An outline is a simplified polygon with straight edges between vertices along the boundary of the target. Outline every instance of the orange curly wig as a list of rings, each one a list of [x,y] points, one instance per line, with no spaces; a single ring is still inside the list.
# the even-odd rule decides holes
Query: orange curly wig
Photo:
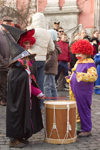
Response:
[[[89,41],[81,39],[82,40],[79,40],[72,44],[71,49],[71,51],[73,54],[80,53],[88,55],[93,55],[93,49],[94,51],[93,47]]]
[[[23,42],[30,41],[30,46],[32,46],[36,41],[34,37],[33,36],[35,32],[35,30],[33,29],[28,31],[27,31],[21,35],[20,40],[19,38],[18,44],[24,48],[26,47],[22,44],[25,43]]]

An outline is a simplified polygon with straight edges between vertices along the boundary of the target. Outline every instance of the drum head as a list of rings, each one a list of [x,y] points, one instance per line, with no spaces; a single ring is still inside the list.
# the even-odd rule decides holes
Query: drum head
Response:
[[[56,101],[45,101],[44,104],[46,108],[54,108],[55,106],[55,109],[67,109],[67,107],[74,108],[72,107],[76,107],[76,102],[74,101],[60,100],[62,101],[58,100],[60,101],[54,100]]]

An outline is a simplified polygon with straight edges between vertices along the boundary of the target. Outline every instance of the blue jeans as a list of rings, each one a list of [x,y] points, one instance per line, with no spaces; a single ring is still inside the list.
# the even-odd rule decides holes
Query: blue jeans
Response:
[[[60,61],[58,67],[58,76],[57,74],[55,78],[56,80],[57,81],[62,70],[63,68],[63,72],[64,76],[68,76],[68,64],[67,63],[69,62],[64,62]]]
[[[45,61],[36,61],[37,70],[38,78],[38,84],[40,88],[40,90],[44,93],[43,85],[44,81],[44,73]],[[43,104],[44,100],[39,100],[41,101],[40,106],[41,109],[43,109]]]
[[[57,91],[55,81],[55,75],[49,74],[45,74],[44,83],[44,91],[45,97],[48,97],[47,100],[55,99],[56,101],[57,97]],[[50,99],[50,97],[51,97],[51,98]]]

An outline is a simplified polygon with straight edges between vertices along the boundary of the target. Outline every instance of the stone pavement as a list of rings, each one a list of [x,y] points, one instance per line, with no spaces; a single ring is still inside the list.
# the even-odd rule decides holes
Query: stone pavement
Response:
[[[29,145],[28,145],[24,148],[21,149],[24,150],[100,150],[100,95],[95,95],[93,92],[92,100],[93,98],[92,105],[92,125],[93,123],[92,131],[92,135],[91,137],[81,138],[77,138],[77,141],[74,143],[62,145],[57,144],[53,144],[45,143],[44,140],[44,130],[38,133],[33,135],[29,140],[30,141]],[[9,148],[9,138],[6,138],[6,107],[4,106],[0,106],[0,150],[20,150],[20,148]],[[67,96],[67,100],[68,98],[68,91],[59,91],[58,94],[60,96]]]

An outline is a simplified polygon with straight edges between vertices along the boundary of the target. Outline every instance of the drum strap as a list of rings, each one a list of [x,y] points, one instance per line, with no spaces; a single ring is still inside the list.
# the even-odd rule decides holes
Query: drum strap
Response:
[[[44,122],[44,131],[46,135],[47,138],[46,124],[46,105],[45,103],[44,115],[44,119],[45,117]]]
[[[69,112],[70,108],[68,104],[67,107],[67,130],[64,138],[61,144],[63,144],[65,139],[69,138],[68,137],[68,134],[73,142],[74,142],[74,140],[71,136],[70,132],[68,132],[72,130],[71,126],[69,122]]]
[[[53,129],[56,129],[57,135],[60,143],[61,143],[60,138],[56,124],[56,119],[55,108],[55,104],[54,107],[54,116],[53,121],[54,119],[53,123],[53,127],[52,127],[49,139],[49,141],[52,134]]]

